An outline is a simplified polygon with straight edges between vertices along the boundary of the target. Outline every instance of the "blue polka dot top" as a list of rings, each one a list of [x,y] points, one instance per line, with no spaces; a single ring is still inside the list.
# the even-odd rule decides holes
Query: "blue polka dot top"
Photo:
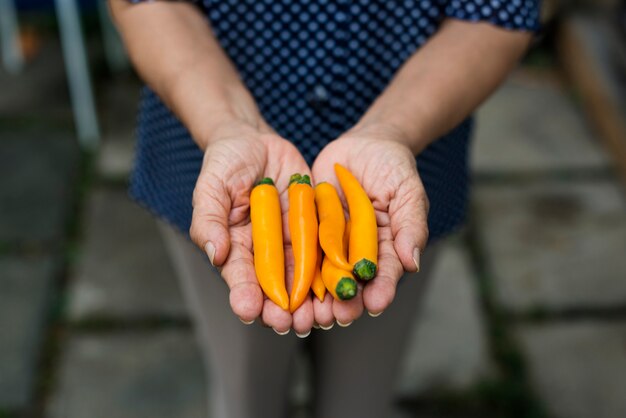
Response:
[[[393,1],[358,0],[203,0],[196,3],[208,18],[218,40],[237,68],[243,80],[255,99],[265,120],[282,136],[293,141],[310,165],[325,145],[353,126],[389,82],[400,66],[436,32],[443,19],[448,17],[473,21],[484,21],[512,30],[534,30],[538,28],[539,0],[415,0]],[[136,158],[130,184],[130,195],[143,205],[187,234],[191,223],[193,189],[199,173],[203,155],[186,129],[151,89],[143,89],[139,118]],[[468,148],[472,122],[471,117],[432,144],[417,157],[417,166],[431,204],[428,222],[432,241],[452,231],[463,223],[467,209],[469,184],[468,165]]]

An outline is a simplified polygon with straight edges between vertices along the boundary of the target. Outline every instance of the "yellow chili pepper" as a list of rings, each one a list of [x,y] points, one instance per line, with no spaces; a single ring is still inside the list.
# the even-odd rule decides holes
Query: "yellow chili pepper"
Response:
[[[327,289],[336,300],[348,300],[353,298],[357,293],[357,284],[352,273],[337,267],[325,256],[322,263],[322,271],[321,269],[322,278]]]
[[[343,241],[346,257],[346,259],[349,259],[349,252],[348,254],[349,246],[349,239],[351,228],[351,222],[349,218],[347,221],[346,219],[346,225],[345,230],[343,236]]]
[[[316,262],[315,275],[312,283],[311,288],[318,299],[323,302],[325,297],[326,289],[325,285],[321,276],[321,265],[323,256],[321,247],[318,244],[318,249]]]
[[[344,270],[336,266],[336,265],[324,258],[322,265],[322,279],[326,287],[334,298],[337,300],[348,300],[354,297],[357,292],[357,284],[350,270]],[[346,221],[346,227],[342,238],[344,251],[343,255],[346,259],[349,240],[350,220]]]
[[[315,200],[319,217],[319,241],[326,257],[334,264],[338,267],[345,270],[351,271],[354,267],[348,261],[345,254],[343,239],[346,223],[343,208],[338,194],[334,187],[328,183],[321,183],[315,186]]]
[[[369,280],[375,277],[377,269],[378,246],[377,223],[374,208],[368,196],[355,177],[346,169],[338,164],[334,164],[335,171],[348,204],[351,223],[351,227],[349,245],[349,262],[354,265],[353,271],[356,277],[363,280]]]
[[[284,266],[284,253],[282,229],[282,215],[278,193],[271,178],[265,178],[251,191],[250,202],[250,214],[252,226],[252,236],[254,251],[254,262],[257,278],[262,289],[269,299],[286,311],[289,307],[289,297],[285,287]]]
[[[315,273],[318,242],[318,227],[315,203],[314,192],[308,175],[295,174],[291,177],[288,192],[289,206],[288,219],[294,257],[294,278],[289,307],[292,314],[304,302],[309,292]]]

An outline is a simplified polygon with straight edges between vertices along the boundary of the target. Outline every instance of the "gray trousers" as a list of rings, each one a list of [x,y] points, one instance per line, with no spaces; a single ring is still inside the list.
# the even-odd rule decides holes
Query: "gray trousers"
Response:
[[[183,294],[191,315],[207,369],[209,385],[209,408],[211,418],[286,418],[291,369],[296,351],[305,341],[296,337],[293,332],[285,336],[280,336],[257,323],[246,327],[230,310],[227,286],[202,252],[183,236],[168,226],[160,225],[181,283]],[[412,322],[416,316],[437,251],[433,246],[422,257],[420,273],[404,275],[393,304],[380,316],[375,318],[364,315],[347,328],[335,327],[328,331],[314,330],[307,339],[313,351],[314,390],[313,401],[316,418],[383,418],[390,417],[396,380]]]

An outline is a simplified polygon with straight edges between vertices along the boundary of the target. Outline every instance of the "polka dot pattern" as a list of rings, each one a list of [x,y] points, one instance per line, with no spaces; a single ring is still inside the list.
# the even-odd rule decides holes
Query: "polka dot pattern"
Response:
[[[383,2],[368,0],[196,0],[197,4],[207,16],[218,40],[237,68],[268,123],[297,146],[310,165],[326,144],[354,125],[389,82],[402,63],[434,34],[445,17],[488,22],[510,29],[535,30],[538,25],[538,0],[411,0]],[[129,192],[141,204],[187,233],[191,221],[191,196],[201,165],[202,155],[185,128],[150,89],[144,88],[139,118],[137,153]],[[416,160],[431,203],[429,222],[431,239],[436,239],[462,224],[466,212],[469,184],[467,157],[472,120],[468,119],[427,148]]]

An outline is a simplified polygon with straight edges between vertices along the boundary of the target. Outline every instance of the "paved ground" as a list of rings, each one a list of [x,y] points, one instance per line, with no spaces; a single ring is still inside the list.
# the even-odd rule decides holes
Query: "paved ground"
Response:
[[[589,417],[616,418],[626,416],[626,400],[622,390],[626,382],[626,287],[622,272],[626,269],[626,200],[609,167],[608,158],[599,147],[572,98],[554,72],[521,70],[479,111],[474,155],[476,185],[473,198],[473,211],[467,228],[443,244],[430,291],[412,333],[398,390],[398,416],[439,417]],[[94,159],[80,154],[75,145],[58,47],[46,48],[47,59],[34,62],[24,75],[14,78],[0,72],[0,101],[0,166],[8,170],[0,179],[0,417],[27,416],[63,418],[104,417],[203,417],[206,410],[204,369],[181,296],[154,219],[127,199],[124,180],[132,162],[134,116],[140,87],[127,75],[97,79],[104,144]],[[294,416],[308,416],[310,366],[303,356],[294,372],[297,378],[292,392]],[[47,94],[42,102],[38,94],[14,86],[36,83]],[[54,107],[54,115],[41,111],[45,108]]]

